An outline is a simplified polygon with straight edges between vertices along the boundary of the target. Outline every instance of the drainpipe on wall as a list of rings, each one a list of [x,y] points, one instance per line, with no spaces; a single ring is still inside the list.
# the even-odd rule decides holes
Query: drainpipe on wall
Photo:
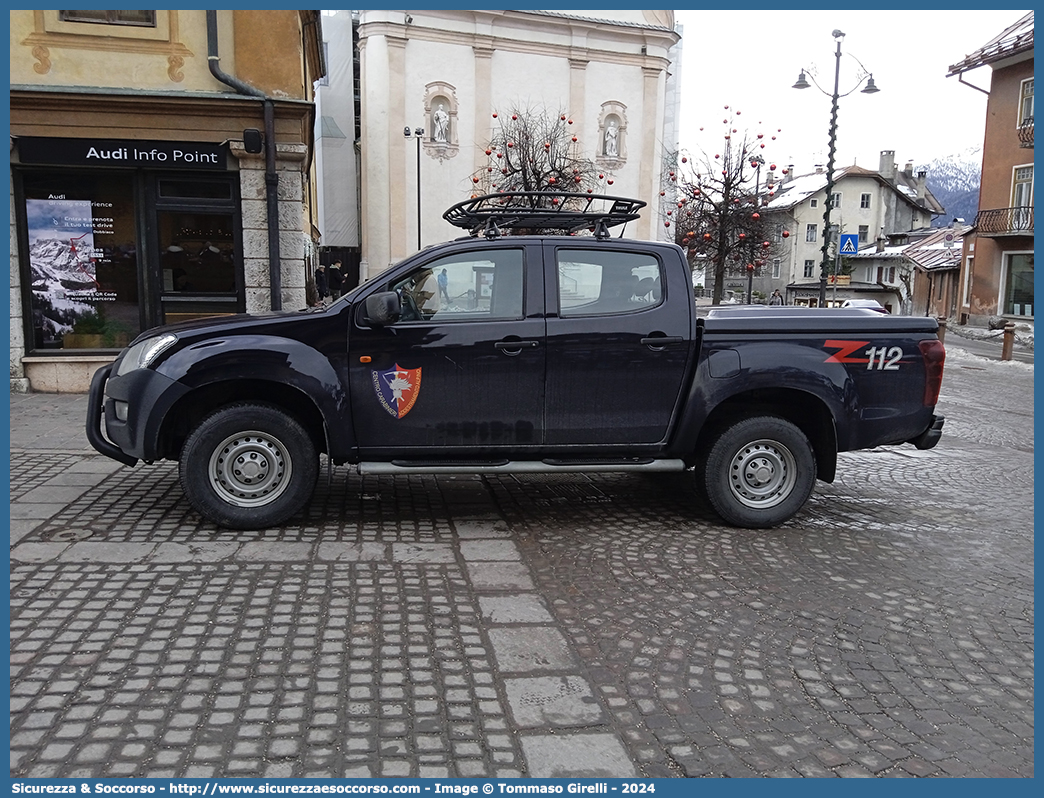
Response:
[[[281,310],[281,260],[279,242],[278,203],[278,176],[276,172],[276,148],[274,118],[274,103],[264,92],[222,71],[219,65],[217,17],[217,10],[207,10],[208,63],[212,74],[217,80],[235,89],[238,93],[260,98],[263,102],[265,136],[266,188],[271,310]]]

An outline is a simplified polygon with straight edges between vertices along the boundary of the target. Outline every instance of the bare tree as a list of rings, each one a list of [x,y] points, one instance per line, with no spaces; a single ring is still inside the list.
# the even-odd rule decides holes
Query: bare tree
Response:
[[[583,157],[581,144],[571,118],[566,112],[550,113],[544,108],[513,108],[505,112],[495,112],[493,116],[498,126],[485,148],[488,164],[472,174],[470,180],[473,196],[509,191],[594,193],[613,182],[612,177],[600,172],[592,160]]]
[[[708,262],[713,269],[714,281],[712,304],[719,304],[723,297],[725,278],[729,276],[758,274],[779,248],[773,237],[764,209],[775,188],[766,182],[776,164],[767,164],[763,153],[766,143],[764,134],[751,135],[734,127],[734,114],[722,121],[725,127],[720,150],[711,156],[702,151],[696,160],[685,151],[670,154],[664,159],[661,212],[665,226],[674,228],[674,239],[686,252],[691,269],[701,262]]]

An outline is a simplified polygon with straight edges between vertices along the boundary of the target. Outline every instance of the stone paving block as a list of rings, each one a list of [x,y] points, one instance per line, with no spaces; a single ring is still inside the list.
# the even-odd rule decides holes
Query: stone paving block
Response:
[[[548,735],[520,735],[529,775],[535,778],[631,778],[638,775],[637,771],[620,740],[611,733],[575,733]]]
[[[540,677],[505,679],[504,685],[510,707],[515,720],[521,728],[587,726],[603,723],[608,720],[593,694],[586,680],[578,676],[544,676]]]
[[[445,544],[399,543],[392,543],[392,561],[398,563],[442,564],[456,562],[456,555],[451,545]]]
[[[243,543],[236,555],[237,560],[248,562],[307,562],[311,557],[313,547],[312,543],[303,543],[268,541],[253,541]]]
[[[539,595],[535,593],[520,593],[511,595],[479,595],[478,600],[483,620],[493,624],[508,624],[521,623],[525,624],[554,623],[554,619]]]
[[[165,542],[157,544],[148,561],[155,563],[211,563],[228,560],[232,560],[240,549],[241,544],[216,542],[182,543],[172,542]]]
[[[494,516],[487,520],[481,519],[454,519],[453,525],[457,535],[461,539],[506,539],[512,537],[512,531],[506,522]]]
[[[46,504],[56,504],[67,505],[77,500],[94,485],[61,485],[53,484],[53,480],[33,489],[19,497],[18,502],[23,503]]]
[[[157,547],[153,544],[145,543],[116,543],[81,541],[72,544],[62,552],[58,559],[62,562],[76,563],[81,562],[114,563],[135,563],[145,561]]]
[[[478,590],[501,590],[516,591],[535,590],[534,584],[527,567],[521,563],[509,562],[468,562],[466,568],[470,581]]]
[[[10,517],[12,521],[25,519],[44,520],[53,518],[66,508],[66,504],[51,501],[44,503],[23,502],[15,500],[10,506]]]
[[[502,673],[517,673],[540,672],[575,669],[577,664],[565,638],[556,628],[544,626],[492,628],[488,634],[492,644],[497,665]]]
[[[107,476],[127,468],[123,464],[100,455],[84,458],[69,466],[66,473],[73,473],[94,474]]]
[[[462,556],[467,561],[517,561],[521,559],[521,554],[517,546],[513,541],[505,540],[463,540],[459,543]]]
[[[32,562],[37,563],[55,560],[70,545],[65,543],[28,542],[17,545],[13,548],[10,555],[11,559],[20,562]]]
[[[355,542],[322,542],[319,546],[316,559],[323,560],[350,562],[373,561],[384,561],[389,559],[388,548],[384,543]]]

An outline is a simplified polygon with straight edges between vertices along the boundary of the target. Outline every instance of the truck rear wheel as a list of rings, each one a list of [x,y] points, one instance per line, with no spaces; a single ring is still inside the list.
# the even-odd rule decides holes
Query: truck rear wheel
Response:
[[[772,416],[759,416],[740,420],[724,428],[711,440],[697,469],[699,486],[719,515],[732,525],[749,528],[763,528],[775,526],[791,518],[804,505],[812,491],[816,477],[816,463],[814,451],[804,433],[791,422]]]
[[[299,511],[313,494],[318,474],[317,452],[306,430],[296,420],[277,408],[265,404],[239,403],[216,411],[205,418],[187,438],[182,451],[179,470],[182,486],[191,504],[206,518],[221,526],[237,529],[260,529],[278,525]]]

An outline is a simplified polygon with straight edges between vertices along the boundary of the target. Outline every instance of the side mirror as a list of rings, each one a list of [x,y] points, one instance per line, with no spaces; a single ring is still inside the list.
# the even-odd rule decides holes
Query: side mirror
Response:
[[[367,297],[364,304],[365,314],[365,322],[374,327],[381,327],[396,323],[401,318],[401,306],[399,297],[396,292],[380,292]]]

